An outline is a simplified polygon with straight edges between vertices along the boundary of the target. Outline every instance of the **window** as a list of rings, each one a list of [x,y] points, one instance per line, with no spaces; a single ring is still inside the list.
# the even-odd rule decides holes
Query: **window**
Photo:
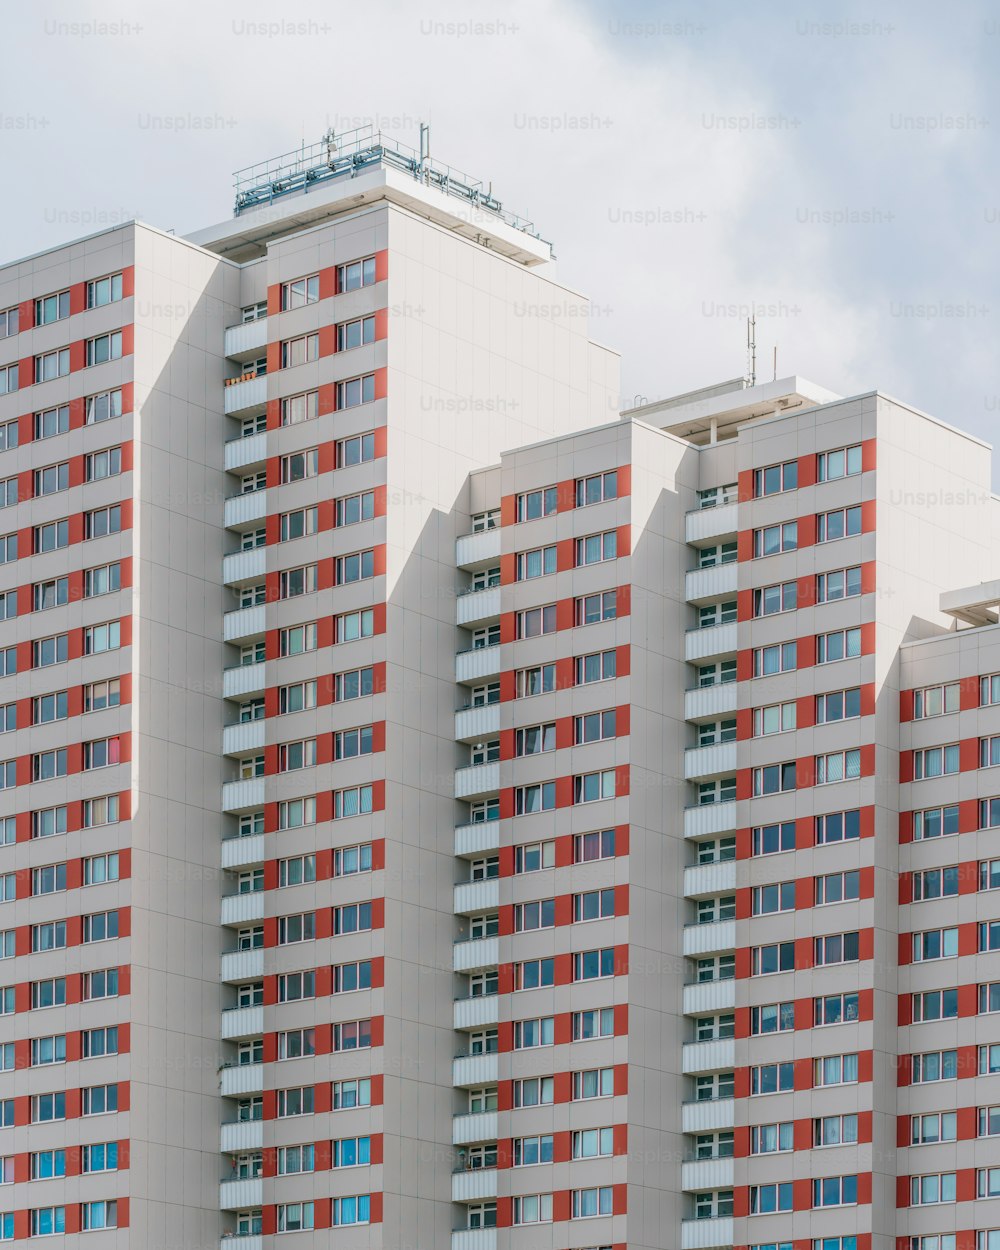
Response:
[[[515,991],[552,986],[554,982],[554,960],[550,958],[529,960],[514,964],[514,987]]]
[[[861,691],[859,687],[816,696],[815,719],[817,724],[832,723],[842,720],[861,717]]]
[[[771,1213],[792,1210],[793,1186],[791,1182],[777,1184],[753,1185],[749,1186],[749,1211],[750,1215]]]
[[[341,585],[365,579],[375,577],[375,555],[372,549],[337,558],[335,562],[336,584]]]
[[[554,809],[556,798],[555,781],[532,785],[516,787],[514,791],[514,814],[518,816]]]
[[[281,1147],[277,1152],[276,1171],[278,1175],[284,1175],[310,1173],[315,1170],[315,1149],[313,1143],[293,1146]]]
[[[332,1098],[332,1105],[334,1110],[348,1109],[356,1107],[367,1106],[371,1105],[370,1079],[336,1081],[333,1083]]]
[[[312,1086],[277,1090],[276,1112],[277,1118],[286,1118],[308,1114],[312,1114],[314,1109],[314,1090]]]
[[[278,860],[278,888],[285,888],[316,880],[316,864],[315,855],[310,854]]]
[[[117,1227],[117,1203],[113,1200],[98,1200],[81,1204],[81,1222],[83,1231],[111,1228]]]
[[[69,529],[68,520],[61,520],[34,527],[33,531],[32,552],[38,554],[64,548],[69,545]],[[4,502],[5,497],[9,500],[11,495],[10,482],[0,484],[0,507],[7,506]],[[16,502],[16,479],[11,479],[14,483],[13,489],[15,497],[12,502]]]
[[[314,507],[309,507],[282,514],[279,519],[279,542],[291,541],[315,533],[318,527],[318,509]]]
[[[121,564],[104,564],[92,569],[87,569],[83,576],[83,592],[85,598],[92,599],[99,595],[108,595],[112,590],[121,590]]]
[[[858,1079],[858,1055],[830,1055],[826,1059],[813,1059],[813,1084],[818,1087],[828,1085],[855,1085]]]
[[[913,813],[914,826],[913,826],[914,841],[955,834],[959,833],[959,809],[958,804],[944,807],[920,810]],[[979,810],[982,817],[982,803]]]
[[[36,326],[46,325],[69,317],[71,313],[70,300],[70,291],[66,290],[58,293],[35,299],[34,303],[35,309],[34,322]]]
[[[338,266],[337,271],[337,294],[376,284],[376,259],[374,255],[366,258]]]
[[[818,1147],[845,1144],[855,1144],[858,1140],[858,1116],[853,1114],[822,1117],[814,1120],[814,1145]]]
[[[65,1206],[52,1206],[51,1207],[33,1208],[30,1212],[30,1236],[37,1237],[56,1235],[64,1233],[65,1229]]]
[[[320,297],[319,278],[318,274],[300,278],[281,284],[280,307],[282,311],[304,306],[318,301]]]
[[[117,1112],[118,1108],[118,1086],[114,1084],[89,1087],[82,1090],[82,1115],[96,1115]]]
[[[574,745],[580,745],[614,738],[616,734],[616,709],[586,714],[574,718]]]
[[[555,632],[557,628],[557,604],[542,606],[518,612],[515,616],[515,636],[519,639],[539,636],[550,633]]]
[[[576,657],[574,661],[574,680],[577,685],[612,679],[617,676],[617,652],[612,650]],[[552,667],[554,676],[554,665],[544,667]]]
[[[736,660],[726,660],[697,668],[698,688],[709,688],[722,684],[726,684],[737,679]]]
[[[861,750],[857,748],[815,757],[815,785],[830,784],[846,780],[855,779],[861,776]]]
[[[750,1067],[750,1088],[751,1096],[761,1096],[778,1092],[786,1092],[794,1089],[794,1065],[790,1062],[782,1062]]]
[[[357,932],[368,931],[372,929],[372,902],[362,902],[333,908],[333,931],[335,936]]]
[[[821,664],[836,662],[848,658],[856,658],[862,654],[861,629],[858,627],[816,636],[816,663]]]
[[[374,401],[375,397],[375,373],[365,375],[336,383],[336,410],[338,411]]]
[[[335,966],[333,970],[334,975],[333,988],[333,993],[347,993],[371,988],[371,961],[364,960]]]
[[[514,1139],[512,1143],[512,1164],[515,1168],[553,1162],[553,1135],[548,1135],[537,1136]]]
[[[557,546],[551,546],[517,553],[515,560],[515,576],[518,581],[532,579],[552,574],[557,571]]]
[[[598,859],[611,858],[615,856],[615,833],[614,828],[602,831],[583,834],[574,836],[574,863],[580,863]]]
[[[760,558],[786,551],[793,551],[797,549],[797,520],[753,530],[753,550],[754,558]]]
[[[817,543],[822,543],[860,534],[862,530],[862,507],[857,505],[817,515]]]
[[[796,788],[796,761],[791,761],[783,763],[759,767],[752,770],[753,793],[754,797],[795,790]]]
[[[615,916],[615,889],[611,888],[577,894],[573,895],[574,917],[574,922],[583,922]]]
[[[4,536],[0,536],[0,564],[10,563],[16,561],[18,557],[18,536],[15,532]]]
[[[83,743],[83,770],[91,770],[111,766],[121,762],[120,749],[120,739],[116,736]]]
[[[790,881],[777,884],[755,887],[752,891],[752,915],[758,915],[771,914],[795,909],[795,881]]]
[[[342,323],[337,326],[337,351],[341,352],[374,342],[376,337],[376,320],[373,314],[365,317]]]
[[[121,506],[117,504],[85,513],[85,539],[89,540],[121,532]]]
[[[793,641],[755,649],[753,653],[753,669],[755,677],[765,676],[795,669],[797,660],[797,644]]]
[[[515,905],[513,911],[513,927],[515,932],[523,932],[554,927],[555,923],[555,898]]]
[[[753,489],[754,497],[759,499],[766,495],[776,495],[787,490],[795,490],[799,483],[799,465],[797,460],[790,460],[782,464],[773,464],[765,469],[754,469],[753,480]]]
[[[83,916],[83,943],[101,942],[119,937],[119,916],[117,910],[113,910]]]
[[[336,445],[336,467],[341,468],[374,460],[376,456],[374,431],[341,440]]]
[[[38,696],[32,700],[32,724],[38,725],[64,719],[68,716],[68,691],[60,691],[48,695]],[[16,711],[16,705],[8,705],[12,708]],[[15,724],[10,724],[8,728],[13,729]],[[7,719],[5,715],[5,725]]]
[[[31,948],[32,952],[60,949],[66,946],[67,941],[65,920],[32,925],[31,930]],[[13,946],[14,929],[4,933],[4,957],[8,957],[14,952],[6,949]]]
[[[114,997],[118,996],[119,977],[117,967],[83,974],[83,1000],[88,1001]]]
[[[860,873],[857,869],[815,877],[815,902],[817,906],[836,903],[860,898]]]
[[[65,1150],[59,1150],[46,1150],[32,1153],[30,1157],[30,1179],[35,1180],[48,1179],[66,1176],[65,1157]],[[4,1183],[8,1183],[5,1166]]]
[[[313,333],[282,341],[280,345],[280,368],[284,369],[298,366],[308,362],[314,361],[319,358],[319,333]]]
[[[610,1067],[572,1072],[572,1100],[585,1100],[604,1097],[611,1097],[614,1093],[614,1069]]]
[[[757,827],[752,830],[752,856],[763,856],[795,850],[795,822],[785,822],[779,824],[775,824]]]
[[[295,944],[315,939],[315,914],[311,912],[279,917],[277,927],[277,945]]]
[[[37,498],[67,490],[69,486],[69,462],[64,462],[35,470],[33,476],[33,495]]]
[[[120,446],[87,455],[85,462],[85,478],[87,482],[102,480],[112,476],[120,475],[122,471]]]
[[[572,1190],[571,1218],[578,1219],[613,1214],[613,1188],[609,1186],[599,1188]]]
[[[911,877],[911,893],[913,901],[918,901],[951,896],[956,896],[959,892],[959,870],[957,864],[948,867],[912,872]]]
[[[916,780],[957,773],[960,767],[960,745],[956,743],[947,746],[913,750],[913,776]]]
[[[737,600],[730,600],[698,608],[698,629],[704,629],[735,622],[738,614]]]
[[[70,354],[69,349],[61,349],[34,357],[34,380],[37,384],[60,377],[68,375],[70,371]],[[87,345],[87,364],[94,363],[90,358],[92,348],[96,340],[90,340]],[[16,390],[16,386],[12,387],[8,385],[8,390]],[[119,356],[120,354],[120,333],[119,336]],[[106,340],[110,336],[104,336]]]
[[[373,810],[373,789],[370,784],[334,791],[334,819],[348,818],[369,813]]]
[[[88,397],[85,402],[85,419],[87,425],[99,423],[122,415],[122,392],[119,388]]]
[[[119,880],[119,858],[118,853],[109,853],[85,858],[83,862],[84,872],[83,885],[103,884],[107,882]],[[117,796],[114,797],[117,811]],[[100,799],[92,802],[101,802]],[[112,823],[107,821],[102,823]]]
[[[334,853],[334,877],[352,875],[362,872],[369,872],[373,870],[372,857],[372,843],[366,843],[355,846],[337,849]]]
[[[518,523],[525,522],[555,513],[558,509],[557,488],[553,486],[543,488],[523,493],[517,496],[516,505],[516,519]]]
[[[116,825],[118,821],[118,794],[107,794],[98,799],[85,799],[83,805],[83,828],[92,829],[100,825]],[[98,861],[107,860],[109,869],[113,868],[115,874],[113,880],[118,881],[118,855],[95,855],[89,860],[84,860],[84,876],[86,872],[88,863],[94,865],[93,871],[97,871]],[[89,886],[90,882],[85,880],[84,884]]]
[[[66,891],[66,874],[67,866],[64,862],[39,868],[33,869],[31,876],[31,890],[32,896],[38,896]]]
[[[31,1066],[44,1066],[66,1062],[66,1038],[64,1034],[32,1039],[31,1044]]]
[[[283,570],[279,573],[279,599],[284,600],[315,592],[318,584],[318,569],[316,564]]]
[[[859,961],[860,957],[859,950],[859,932],[853,931],[842,934],[827,935],[814,939],[814,965],[819,966]]]
[[[616,774],[614,769],[579,775],[573,778],[573,803],[577,804],[597,801],[614,798],[616,793]]]
[[[793,1030],[795,1026],[795,1011],[794,1002],[783,1002],[751,1008],[751,1035],[762,1035],[774,1032]]]
[[[617,532],[613,530],[602,533],[581,538],[575,540],[575,565],[578,567],[617,558]]]
[[[834,1206],[853,1205],[857,1203],[857,1176],[852,1174],[847,1176],[813,1179],[813,1207],[817,1208]]]
[[[817,454],[817,481],[824,482],[862,473],[862,449],[860,444],[832,451]]]
[[[573,957],[573,978],[574,982],[611,977],[615,975],[615,951],[613,947],[583,952],[574,952]]]
[[[911,1116],[911,1144],[920,1145],[957,1140],[957,1114],[953,1112],[939,1112],[931,1114]]]
[[[862,593],[861,566],[854,566],[849,568],[816,575],[816,602],[820,604],[857,596]]]
[[[87,340],[86,345],[86,366],[92,366],[122,357],[122,335],[121,331],[115,331]]]
[[[597,1038],[614,1036],[614,1008],[595,1009],[575,1012],[572,1018],[572,1036],[574,1041],[592,1040]]]
[[[913,719],[924,719],[958,711],[960,704],[960,683],[956,682],[913,691]]]
[[[2,311],[0,311],[0,338],[10,337],[16,335],[19,331],[19,307],[15,306]]]
[[[751,948],[751,976],[761,976],[795,969],[795,946],[794,942],[768,944]]]
[[[366,1019],[347,1023],[333,1025],[333,1048],[335,1052],[371,1047],[371,1019]]]
[[[910,1177],[910,1206],[917,1206],[956,1202],[956,1173],[942,1173]],[[980,1192],[978,1196],[987,1196]]]
[[[375,516],[375,494],[372,490],[358,494],[341,498],[336,501],[336,514],[335,525],[340,527],[371,519]]]
[[[797,606],[797,585],[795,581],[754,589],[753,594],[753,617],[760,617],[794,610]]]

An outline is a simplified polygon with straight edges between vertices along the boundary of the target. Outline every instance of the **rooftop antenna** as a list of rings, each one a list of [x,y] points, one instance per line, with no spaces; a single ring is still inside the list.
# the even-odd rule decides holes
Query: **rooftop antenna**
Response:
[[[777,381],[777,363],[778,347],[775,343],[773,351],[773,380]]]
[[[430,161],[430,127],[429,123],[420,122],[420,148],[419,171],[422,178],[425,173],[425,161]]]
[[[323,138],[326,148],[327,167],[333,168],[337,154],[336,138],[334,129],[330,127]]]
[[[756,381],[756,326],[755,315],[747,319],[747,337],[748,369],[750,386],[753,387]]]

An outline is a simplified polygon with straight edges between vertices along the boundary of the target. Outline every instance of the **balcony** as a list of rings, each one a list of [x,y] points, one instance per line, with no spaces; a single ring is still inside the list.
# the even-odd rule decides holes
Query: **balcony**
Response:
[[[221,901],[221,916],[220,923],[225,926],[238,926],[256,921],[262,921],[264,917],[264,906],[265,892],[261,890],[225,896]]]
[[[455,714],[455,737],[456,741],[477,742],[497,737],[500,729],[500,703],[496,703],[463,709]]]
[[[735,1099],[730,1097],[688,1102],[682,1103],[682,1132],[698,1134],[734,1128],[735,1121]]]
[[[257,948],[248,950],[228,952],[222,955],[220,969],[220,981],[224,983],[236,983],[263,978],[264,973],[264,948]]]
[[[681,1250],[710,1250],[717,1247],[729,1247],[733,1246],[734,1222],[730,1216],[710,1219],[686,1219],[681,1221]]]
[[[224,449],[224,467],[226,471],[234,472],[264,465],[267,458],[267,436],[264,431],[251,436],[233,439],[226,443]]]
[[[497,1250],[497,1228],[482,1228],[480,1229],[464,1229],[454,1231],[451,1236],[451,1250]]]
[[[237,529],[248,526],[254,522],[263,520],[267,511],[267,489],[259,489],[230,497],[224,501],[224,527]]]
[[[496,586],[459,595],[457,599],[456,622],[459,626],[470,628],[499,618],[501,613],[501,588]]]
[[[226,328],[224,336],[224,353],[226,357],[241,360],[252,352],[258,351],[262,353],[266,347],[268,331],[268,319],[263,316],[251,321],[239,323]]]
[[[264,803],[265,783],[264,777],[255,777],[224,783],[222,793],[222,811],[227,812],[235,812],[261,809]]]
[[[695,1160],[682,1163],[681,1174],[681,1190],[695,1192],[704,1192],[717,1189],[732,1189],[734,1185],[734,1160],[730,1157],[724,1158]]]
[[[499,906],[499,879],[490,879],[463,883],[456,885],[454,890],[453,909],[455,915],[472,915],[482,912],[496,910]]]
[[[224,387],[224,411],[227,416],[245,416],[266,410],[267,394],[267,375],[262,375],[237,381]]]
[[[452,1202],[474,1202],[484,1200],[495,1199],[498,1191],[498,1176],[496,1168],[467,1168],[452,1174]]]
[[[263,1196],[263,1182],[261,1178],[250,1178],[223,1182],[220,1185],[219,1205],[221,1210],[234,1210],[249,1209],[262,1206]]]
[[[699,838],[736,831],[736,800],[729,801],[706,804],[686,808],[684,812],[684,837],[689,838]]]
[[[491,995],[457,999],[454,1004],[453,1026],[455,1030],[471,1030],[498,1024],[499,1018],[499,995]]]
[[[737,710],[737,682],[732,681],[685,691],[684,711],[685,719],[691,721],[714,719],[723,716],[734,716]]]
[[[455,856],[474,857],[482,853],[497,850],[500,844],[500,820],[493,820],[458,826],[455,831]]]
[[[737,623],[733,621],[728,623],[688,630],[685,634],[685,659],[689,662],[703,663],[729,656],[735,656],[737,649]]]
[[[686,925],[683,931],[683,953],[685,957],[697,957],[721,952],[734,950],[736,943],[736,920],[725,920],[707,923]]]
[[[683,986],[683,1011],[685,1015],[700,1016],[735,1010],[736,994],[736,982],[734,978],[694,983]]]
[[[262,636],[265,632],[265,604],[260,604],[251,607],[243,608],[224,613],[223,620],[224,629],[223,636],[225,642],[240,642]]]
[[[456,541],[456,564],[459,568],[472,569],[485,564],[495,563],[499,561],[501,548],[501,531],[499,527],[494,528],[462,536]]]
[[[223,1010],[221,1014],[221,1039],[226,1040],[237,1040],[262,1036],[264,1026],[264,1010],[262,1005],[246,1007],[239,1007]]]
[[[732,741],[686,749],[684,755],[684,775],[686,780],[707,780],[728,775],[734,775],[737,767],[737,743]]]
[[[456,1057],[453,1061],[452,1082],[455,1088],[476,1088],[496,1083],[499,1069],[498,1054],[465,1055]]]
[[[693,570],[686,573],[685,580],[685,596],[688,602],[695,605],[706,604],[724,597],[735,597],[737,590],[737,561],[730,561],[729,563]]]
[[[223,731],[223,754],[229,756],[240,756],[251,751],[262,751],[264,747],[265,727],[264,718],[226,726]]]
[[[493,645],[459,652],[456,656],[456,683],[473,685],[499,676],[501,646]]]
[[[723,893],[732,893],[736,888],[737,872],[735,859],[716,863],[691,866],[684,870],[684,896],[694,898]]]
[[[685,517],[685,541],[695,546],[708,546],[726,538],[735,538],[739,528],[738,502],[732,502],[712,508],[697,509],[687,513]]]
[[[235,1235],[228,1237],[224,1237],[220,1240],[218,1250],[262,1250],[263,1244],[263,1239],[261,1235],[249,1235]]]
[[[223,839],[221,850],[221,865],[223,869],[237,869],[263,863],[265,856],[264,834],[255,834],[248,836]]]
[[[222,579],[226,586],[238,586],[246,583],[259,582],[264,579],[266,572],[266,548],[262,546],[250,550],[235,552],[224,557]]]
[[[500,786],[500,762],[491,762],[457,769],[455,773],[455,799],[474,799],[498,793]]]
[[[263,692],[265,688],[265,662],[255,664],[237,665],[226,669],[223,674],[223,697],[229,699],[238,699]]]
[[[455,942],[453,949],[453,970],[457,973],[465,973],[481,971],[488,968],[496,968],[499,963],[499,937],[493,937],[474,939]]]
[[[247,1120],[227,1123],[221,1126],[220,1139],[220,1153],[231,1154],[263,1148],[263,1120]]]
[[[732,1071],[735,1065],[735,1041],[730,1038],[691,1043],[682,1046],[682,1072],[686,1074],[702,1073],[718,1071]]]
[[[264,1063],[238,1064],[223,1068],[220,1074],[220,1094],[226,1097],[239,1097],[262,1092],[264,1080]]]
[[[453,1122],[452,1143],[456,1145],[496,1141],[498,1134],[498,1113],[494,1111],[455,1115]]]

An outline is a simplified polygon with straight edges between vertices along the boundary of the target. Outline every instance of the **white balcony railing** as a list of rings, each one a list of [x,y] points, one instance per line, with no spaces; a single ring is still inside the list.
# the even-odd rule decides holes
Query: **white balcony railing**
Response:
[[[261,604],[250,607],[243,608],[224,613],[223,620],[223,637],[225,642],[237,642],[259,637],[265,633],[265,604]]]
[[[230,497],[224,501],[224,527],[229,528],[239,528],[263,519],[267,511],[267,489],[260,489]]]
[[[222,752],[228,756],[240,756],[252,751],[263,751],[265,734],[265,720],[261,719],[224,726]]]
[[[490,678],[498,677],[500,672],[500,661],[501,649],[500,645],[493,645],[460,652],[456,656],[456,682],[463,684],[477,684]]]
[[[224,468],[231,472],[265,464],[267,457],[267,436],[265,431],[247,437],[231,439],[224,446]]]
[[[738,624],[733,621],[728,623],[688,630],[685,635],[685,659],[689,662],[697,662],[702,663],[725,656],[735,656],[737,650]]]
[[[735,1041],[731,1039],[714,1039],[708,1041],[689,1043],[682,1046],[682,1071],[686,1074],[703,1073],[717,1071],[731,1071],[735,1065]]]
[[[733,597],[737,590],[737,563],[733,561],[708,568],[695,569],[685,574],[685,596],[688,602],[695,605],[706,604],[724,596]]]
[[[245,380],[239,381],[224,387],[224,411],[226,415],[233,415],[247,413],[265,408],[267,399],[267,378],[265,374]]]
[[[733,1158],[716,1158],[689,1161],[682,1163],[681,1176],[681,1189],[691,1192],[704,1192],[717,1189],[732,1189],[734,1185],[735,1164]]]
[[[497,793],[500,786],[500,762],[491,762],[458,769],[455,773],[455,799],[471,799]]]
[[[498,586],[462,594],[456,599],[456,622],[459,626],[468,627],[475,626],[500,617],[501,609],[501,590]]]
[[[461,1055],[453,1060],[452,1081],[455,1088],[475,1088],[494,1084],[498,1080],[499,1064],[497,1054]]]
[[[498,1191],[498,1174],[496,1168],[467,1168],[452,1175],[452,1201],[466,1203],[496,1198]]]
[[[486,852],[498,849],[500,844],[500,820],[493,820],[458,826],[455,831],[455,856],[471,857]]]
[[[683,931],[683,954],[687,957],[698,957],[709,954],[734,950],[736,942],[736,920],[725,920],[701,924],[686,925]]]
[[[265,777],[255,777],[224,783],[222,795],[222,809],[226,812],[236,812],[244,810],[259,809],[263,806],[265,790]]]
[[[499,937],[473,939],[455,942],[453,949],[453,970],[457,973],[469,973],[497,967],[499,962]]]
[[[735,1119],[735,1101],[732,1097],[682,1103],[682,1132],[698,1134],[734,1128]]]
[[[685,515],[685,539],[687,543],[699,546],[704,546],[728,537],[735,538],[739,527],[739,503],[733,502],[713,508],[693,510]]]
[[[237,869],[263,863],[265,856],[265,843],[263,834],[254,834],[249,836],[225,838],[221,845],[221,866],[225,869]]]
[[[223,1068],[220,1073],[220,1094],[225,1097],[237,1097],[262,1092],[264,1081],[264,1063],[236,1064]]]
[[[735,715],[737,708],[737,693],[738,687],[735,680],[710,686],[689,690],[685,692],[685,719],[695,721]]]
[[[684,869],[684,893],[686,897],[702,897],[722,893],[732,892],[736,889],[737,873],[737,865],[735,860],[691,866]]]
[[[681,1250],[713,1250],[732,1246],[734,1234],[734,1221],[730,1216],[706,1219],[686,1219],[681,1221]]]
[[[455,886],[453,911],[457,915],[470,915],[497,909],[499,905],[499,880],[494,878],[485,880],[462,883]]]
[[[248,1209],[261,1206],[263,1198],[263,1178],[248,1178],[228,1181],[220,1183],[220,1210],[237,1210]]]
[[[251,321],[239,323],[226,328],[224,336],[224,352],[227,357],[242,359],[252,352],[262,352],[266,348],[268,331],[268,318],[260,317]]]
[[[265,688],[265,680],[266,670],[264,661],[255,664],[238,665],[226,669],[223,674],[223,696],[228,699],[236,699],[262,692]]]
[[[221,1013],[221,1038],[226,1041],[259,1036],[263,1033],[264,1021],[264,1013],[263,1006],[257,1006],[232,1008]]]
[[[686,780],[706,780],[735,774],[737,763],[737,743],[733,741],[686,749],[684,755],[684,774]]]
[[[500,703],[496,703],[463,709],[455,714],[455,740],[460,741],[473,742],[484,741],[498,736],[500,727]]]
[[[222,897],[220,911],[221,918],[220,923],[225,926],[237,926],[254,921],[263,920],[265,892],[260,890]]]
[[[452,1144],[457,1145],[482,1142],[496,1141],[498,1134],[498,1114],[494,1111],[455,1115],[453,1122]]]
[[[455,1001],[453,1024],[455,1029],[465,1031],[498,1024],[499,1018],[499,994],[459,999]]]
[[[684,836],[688,838],[700,838],[735,831],[736,827],[736,801],[732,800],[724,802],[705,804],[685,809],[683,818]]]
[[[220,967],[220,981],[224,983],[238,983],[262,978],[264,974],[264,948],[246,950],[227,952],[221,956]]]
[[[221,1126],[220,1139],[220,1153],[225,1154],[234,1154],[244,1151],[263,1148],[263,1119],[227,1123]]]
[[[461,568],[472,568],[499,560],[501,547],[501,528],[494,528],[462,536],[456,541],[456,565]]]
[[[451,1250],[497,1250],[497,1228],[479,1228],[477,1229],[463,1229],[452,1232],[451,1237]]]
[[[222,579],[226,586],[237,586],[245,583],[262,581],[266,573],[266,548],[262,546],[250,550],[234,552],[224,557]]]
[[[734,978],[705,982],[699,982],[684,986],[682,993],[683,1011],[685,1015],[696,1017],[734,1010],[736,999],[736,982]]]

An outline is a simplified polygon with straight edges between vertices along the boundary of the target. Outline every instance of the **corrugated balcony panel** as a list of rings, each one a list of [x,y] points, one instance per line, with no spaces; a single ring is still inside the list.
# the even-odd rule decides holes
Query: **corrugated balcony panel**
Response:
[[[497,1054],[462,1055],[453,1059],[453,1085],[457,1088],[476,1088],[494,1083],[498,1080],[499,1062]]]
[[[735,1166],[732,1157],[715,1159],[695,1160],[682,1163],[681,1186],[683,1190],[693,1192],[704,1192],[717,1189],[732,1189],[734,1185]]]
[[[714,1250],[733,1246],[734,1220],[730,1217],[710,1219],[686,1219],[681,1221],[681,1250]]]
[[[249,836],[224,839],[221,845],[221,867],[225,869],[238,869],[264,863],[265,855],[265,843],[263,834],[254,834]]]
[[[456,541],[456,565],[461,568],[473,569],[479,566],[499,561],[501,548],[501,528],[496,527],[482,531],[462,536]]]
[[[266,548],[262,546],[253,549],[231,553],[223,557],[222,581],[225,585],[234,586],[263,580],[266,573]]]
[[[499,677],[500,669],[501,645],[493,645],[460,652],[456,655],[456,682],[462,684],[478,684],[489,679]]]
[[[466,1031],[497,1024],[499,1020],[499,994],[485,996],[464,998],[455,1001],[453,1024],[455,1029]]]
[[[220,1135],[220,1152],[224,1154],[231,1154],[263,1147],[263,1120],[251,1120],[234,1122],[222,1125]]]
[[[221,901],[221,924],[225,926],[237,926],[254,921],[263,920],[265,891],[259,890],[250,892],[223,897]]]
[[[500,844],[500,820],[492,820],[459,826],[455,831],[455,856],[475,857],[482,853],[498,849]]]
[[[733,741],[686,749],[684,755],[685,780],[707,780],[720,777],[734,775],[737,767],[737,743]]]
[[[685,719],[691,721],[710,720],[725,716],[735,716],[737,709],[737,694],[738,686],[736,680],[711,686],[685,691]]]
[[[264,807],[264,777],[244,777],[237,781],[227,781],[222,788],[222,811],[227,812],[240,812],[254,810]]]
[[[499,962],[499,937],[491,937],[455,942],[453,949],[453,970],[458,973],[472,972],[497,967]]]
[[[498,1174],[496,1168],[469,1168],[460,1172],[454,1173],[452,1179],[452,1202],[468,1203],[496,1198],[498,1191]]]
[[[226,471],[237,471],[264,465],[267,458],[267,432],[261,432],[247,437],[232,439],[224,445],[224,467]]]
[[[497,1250],[497,1228],[480,1228],[456,1230],[451,1235],[451,1250]]]
[[[687,543],[697,546],[708,546],[727,538],[735,538],[739,528],[739,504],[735,502],[712,508],[707,508],[688,512],[685,517],[685,539]]]
[[[234,666],[225,670],[223,674],[223,696],[228,699],[236,699],[263,692],[265,688],[266,663],[262,662],[251,664]]]
[[[735,1039],[715,1039],[709,1041],[689,1043],[682,1046],[682,1071],[686,1074],[719,1071],[731,1071],[735,1065]]]
[[[730,978],[708,982],[701,982],[683,986],[683,1011],[685,1015],[702,1016],[735,1010],[736,998],[736,978]]]
[[[734,919],[701,924],[686,925],[683,932],[683,953],[687,958],[735,950],[736,924]]]
[[[242,1210],[261,1206],[263,1198],[263,1181],[261,1177],[252,1179],[239,1179],[220,1183],[220,1210]]]
[[[268,330],[268,318],[260,317],[251,321],[239,323],[226,328],[224,335],[224,353],[228,358],[242,359],[250,352],[266,349]]]
[[[684,836],[688,838],[701,838],[717,834],[734,832],[736,828],[736,801],[731,801],[707,804],[684,809]]]
[[[227,726],[223,729],[223,754],[229,756],[239,756],[251,751],[263,750],[265,734],[265,720],[262,718]]]
[[[472,915],[497,909],[499,905],[499,878],[462,883],[455,886],[453,911],[457,915]]]
[[[728,1129],[733,1129],[735,1122],[735,1101],[732,1097],[682,1103],[682,1132],[696,1134]]]
[[[456,597],[456,622],[459,626],[468,627],[477,626],[499,618],[501,613],[501,588],[497,586],[469,592]]]
[[[500,729],[500,702],[481,706],[462,709],[455,714],[455,740],[462,742],[475,742],[484,741],[497,736]]]
[[[242,1236],[224,1237],[220,1240],[218,1250],[263,1250],[263,1237],[259,1235],[240,1235]]]
[[[262,1036],[264,1024],[264,1014],[263,1005],[225,1010],[221,1013],[221,1036],[224,1041]]]
[[[261,978],[264,974],[264,952],[263,947],[249,950],[228,952],[221,955],[220,981],[224,983],[237,983]]]
[[[732,622],[688,630],[685,635],[685,659],[689,662],[705,663],[724,657],[735,657],[737,649],[737,622]]]
[[[235,1097],[262,1092],[264,1081],[264,1063],[254,1063],[252,1064],[236,1064],[223,1068],[220,1073],[220,1094],[226,1097]]]
[[[491,762],[457,769],[455,773],[455,799],[473,799],[498,793],[500,786],[500,762]]]
[[[223,636],[225,642],[238,642],[260,637],[265,633],[265,605],[261,604],[224,613],[223,620],[224,627]]]
[[[456,1115],[453,1120],[453,1145],[496,1141],[498,1134],[498,1112],[482,1112]]]
[[[701,897],[722,893],[731,893],[736,889],[737,873],[737,865],[735,859],[715,863],[690,866],[684,870],[684,893],[686,897]]]
[[[242,528],[254,522],[263,520],[267,512],[267,489],[260,489],[227,498],[224,503],[224,527],[229,528]]]
[[[706,604],[726,596],[735,596],[737,589],[737,561],[730,561],[729,563],[688,571],[685,576],[685,596],[688,602],[697,605]]]
[[[265,374],[247,380],[235,382],[223,388],[224,408],[225,415],[249,415],[255,411],[261,411],[266,408],[267,396],[267,378]]]

